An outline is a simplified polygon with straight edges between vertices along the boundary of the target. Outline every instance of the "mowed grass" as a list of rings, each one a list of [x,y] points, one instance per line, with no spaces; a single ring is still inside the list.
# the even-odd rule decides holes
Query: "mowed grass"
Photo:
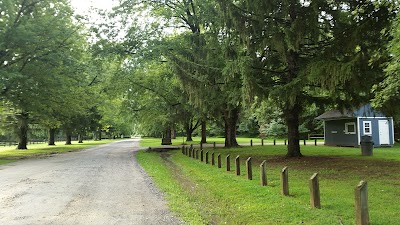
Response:
[[[46,144],[33,144],[26,146],[29,148],[26,150],[17,150],[15,146],[0,147],[0,165],[17,161],[23,159],[40,157],[49,155],[58,154],[66,152],[78,151],[86,148],[94,146],[109,143],[117,140],[102,139],[104,140],[98,141],[87,140],[83,142],[85,143],[72,142],[72,145],[65,145],[65,142],[57,142],[55,146],[49,146]]]
[[[177,137],[176,139],[172,139],[172,145],[175,146],[181,145],[183,144],[187,145],[194,144],[199,144],[201,140],[201,137],[193,137],[193,141],[189,141],[187,142],[185,137]],[[141,139],[141,143],[140,143],[142,147],[150,147],[161,146],[161,138],[149,138],[145,137]],[[238,137],[237,140],[238,143],[244,145],[250,145],[251,140],[252,141],[254,145],[261,145],[262,141],[261,138],[256,138]],[[222,138],[212,137],[208,137],[206,142],[210,145],[214,143],[219,144],[224,144],[226,139]],[[264,139],[264,144],[266,145],[270,145],[274,143],[274,139]],[[276,143],[278,143],[283,144],[285,140],[283,139],[275,139]],[[314,140],[308,140],[306,144],[311,145],[314,143]],[[319,144],[320,143],[324,140],[318,140]]]
[[[343,148],[320,146],[302,146],[302,152],[306,157],[291,159],[285,159],[286,147],[282,145],[276,146],[263,146],[245,147],[230,149],[219,148],[215,149],[205,149],[204,152],[209,151],[210,161],[212,153],[222,156],[222,168],[185,156],[178,150],[165,153],[141,152],[137,155],[138,159],[148,172],[155,180],[157,185],[165,192],[173,210],[189,224],[341,224],[355,224],[354,189],[361,180],[368,181],[370,224],[400,224],[400,218],[398,214],[400,207],[398,203],[400,196],[400,145],[390,148],[375,148],[373,157],[362,157],[360,148]],[[321,200],[322,209],[314,209],[310,207],[309,186],[309,179],[313,173],[319,173]],[[290,196],[281,196],[280,191],[280,172],[284,166],[288,166]],[[264,187],[260,186],[259,175],[259,166],[263,159],[267,161],[268,186]],[[248,157],[252,157],[253,169],[253,180],[247,180],[245,165],[245,161]],[[234,158],[240,154],[241,168],[241,175],[236,177]],[[231,172],[226,172],[225,156],[231,154]]]

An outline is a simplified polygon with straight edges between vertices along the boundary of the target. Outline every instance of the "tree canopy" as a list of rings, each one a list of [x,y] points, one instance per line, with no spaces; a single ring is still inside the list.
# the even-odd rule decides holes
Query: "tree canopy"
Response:
[[[127,133],[134,128],[141,134],[161,136],[171,131],[184,130],[188,141],[201,123],[204,136],[207,122],[224,130],[225,147],[237,146],[236,135],[238,130],[249,132],[256,127],[263,134],[287,135],[289,141],[287,157],[301,157],[299,141],[301,132],[321,128],[313,120],[317,113],[329,108],[348,108],[371,101],[391,114],[399,114],[392,104],[398,101],[399,54],[399,18],[395,19],[399,8],[397,1],[361,1],[351,0],[329,1],[320,0],[310,1],[289,0],[279,1],[220,0],[122,1],[109,13],[102,12],[103,19],[89,28],[73,12],[68,2],[51,0],[39,1],[28,0],[4,1],[0,2],[0,83],[1,119],[16,130],[22,144],[18,148],[26,148],[26,140],[29,124],[39,124],[50,129],[63,129],[67,135],[102,131],[111,136]]]

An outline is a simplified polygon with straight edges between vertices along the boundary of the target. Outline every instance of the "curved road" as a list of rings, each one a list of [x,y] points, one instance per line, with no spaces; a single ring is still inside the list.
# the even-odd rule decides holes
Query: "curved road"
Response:
[[[37,224],[48,224],[57,225],[69,224],[73,225],[82,224],[104,225],[119,224],[143,224],[147,225],[156,224],[181,224],[180,220],[171,215],[160,192],[153,186],[151,180],[136,162],[134,154],[138,149],[138,140],[131,139],[88,149],[83,151],[56,155],[42,159],[25,160],[15,163],[0,166],[0,224],[10,225]]]

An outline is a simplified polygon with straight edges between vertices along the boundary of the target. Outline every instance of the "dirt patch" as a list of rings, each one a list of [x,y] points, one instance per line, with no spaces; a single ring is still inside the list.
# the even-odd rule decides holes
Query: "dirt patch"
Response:
[[[179,147],[175,147],[163,148],[162,147],[158,148],[152,148],[150,147],[145,151],[150,152],[167,152],[180,149]]]
[[[169,157],[170,157],[171,153],[167,152],[161,152],[161,154],[160,155],[164,162],[172,172],[171,173],[174,177],[181,185],[186,191],[193,192],[193,193],[197,191],[196,190],[197,185],[185,176],[183,174],[181,170],[176,164],[171,161]]]

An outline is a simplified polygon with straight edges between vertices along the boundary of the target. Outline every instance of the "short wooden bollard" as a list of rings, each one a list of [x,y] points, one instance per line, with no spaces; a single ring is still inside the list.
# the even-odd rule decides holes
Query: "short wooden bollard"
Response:
[[[361,181],[357,186],[355,189],[355,199],[356,219],[356,224],[359,225],[369,225],[370,223],[369,219],[368,198],[368,186],[366,181]]]
[[[197,150],[193,149],[192,154],[192,158],[195,159],[196,159],[196,158],[195,154]]]
[[[273,144],[274,145],[276,145],[276,139],[274,139]]]
[[[261,139],[261,145],[264,146],[264,139]]]
[[[288,173],[288,169],[289,168],[285,167],[282,169],[281,176],[281,194],[285,196],[288,196],[289,194],[289,190]]]
[[[189,150],[189,148],[187,146],[185,150],[185,154],[187,157]]]
[[[196,150],[195,153],[195,159],[199,159],[199,150]]]
[[[321,208],[320,199],[320,194],[318,177],[318,173],[314,173],[311,177],[309,181],[310,195],[311,206],[314,208]]]
[[[209,164],[209,154],[208,150],[205,154],[205,163],[208,164]]]
[[[247,176],[248,180],[252,180],[253,176],[252,178],[252,166],[251,157],[249,157],[246,161]]]
[[[317,145],[317,139],[314,139],[314,143],[316,147]]]
[[[215,164],[215,155],[214,151],[211,155],[211,165],[214,166]]]
[[[230,157],[229,153],[226,157],[226,170],[229,171],[230,171]]]
[[[284,143],[284,145],[287,145],[287,140],[285,138]]]
[[[185,146],[182,146],[182,154],[185,154]]]
[[[188,156],[191,157],[192,157],[192,153],[193,149],[189,149],[189,151]]]
[[[200,150],[200,161],[203,162],[204,161],[203,154],[203,150]]]
[[[304,138],[303,142],[306,147],[306,140]]]
[[[204,143],[200,142],[200,150],[203,150],[203,144]]]
[[[250,145],[252,148],[253,144],[253,140],[250,140]]]
[[[266,167],[266,160],[264,160],[260,165],[260,182],[261,186],[267,186],[267,182]]]
[[[221,158],[221,154],[218,154],[218,168],[221,168],[222,167]]]
[[[235,159],[235,163],[236,175],[239,176],[240,174],[240,156],[237,156]]]
[[[216,142],[213,142],[213,147],[215,150],[216,146]]]

